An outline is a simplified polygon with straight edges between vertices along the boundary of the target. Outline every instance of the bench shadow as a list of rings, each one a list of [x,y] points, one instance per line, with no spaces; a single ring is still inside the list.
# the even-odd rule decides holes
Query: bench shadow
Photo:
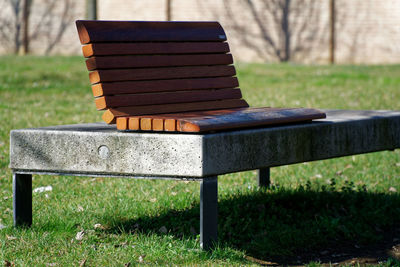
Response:
[[[325,190],[320,192],[301,188],[297,190],[282,189],[245,191],[220,197],[218,207],[219,214],[218,221],[218,235],[220,248],[229,247],[244,251],[248,259],[256,263],[268,265],[295,265],[308,263],[314,261],[325,263],[349,263],[356,258],[358,262],[371,263],[389,259],[396,259],[399,255],[392,248],[397,245],[400,251],[400,195],[396,193],[371,193],[364,190],[350,190],[345,188],[342,192]],[[111,222],[111,228],[107,230],[115,233],[126,232],[137,232],[163,235],[166,231],[177,239],[188,238],[196,238],[199,227],[199,203],[193,203],[190,208],[183,210],[170,209],[155,217],[141,217],[135,220],[119,220]],[[106,223],[110,218],[104,218]]]

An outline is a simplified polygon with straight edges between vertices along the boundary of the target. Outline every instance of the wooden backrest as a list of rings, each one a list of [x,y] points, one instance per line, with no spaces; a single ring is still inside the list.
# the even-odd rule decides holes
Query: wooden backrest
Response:
[[[108,123],[114,123],[116,118],[122,116],[146,115],[179,112],[246,107],[249,106],[242,98],[236,74],[224,31],[218,22],[146,22],[124,21],[88,21],[78,20],[76,22],[84,56],[88,58],[86,62],[97,109],[106,111],[102,118]]]

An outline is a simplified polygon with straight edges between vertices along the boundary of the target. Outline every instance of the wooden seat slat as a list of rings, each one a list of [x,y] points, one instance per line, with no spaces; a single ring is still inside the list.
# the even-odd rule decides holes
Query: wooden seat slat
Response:
[[[166,104],[190,102],[195,102],[216,100],[231,99],[240,99],[242,96],[240,89],[236,88],[229,89],[218,89],[191,91],[169,92],[154,93],[136,94],[100,97],[95,99],[96,106],[98,110],[115,107],[136,106],[151,105]]]
[[[111,108],[105,111],[102,117],[105,122],[110,123],[115,123],[117,117],[122,117],[140,115],[147,115],[169,113],[173,113],[193,111],[208,110],[227,109],[234,108],[249,107],[246,101],[242,99],[228,99],[226,100],[209,101],[199,102],[193,102],[172,104],[156,105],[134,106],[114,108]]]
[[[231,113],[193,118],[182,118],[177,120],[177,130],[184,132],[203,132],[221,130],[225,130],[237,128],[242,128],[258,126],[274,125],[310,121],[314,119],[321,119],[326,117],[325,113],[319,111],[314,109],[300,108],[283,108],[279,109],[263,108],[249,108],[245,109],[241,109]]]
[[[136,55],[167,54],[198,54],[221,53],[226,53],[230,51],[229,46],[227,42],[157,42],[146,42],[144,43],[94,43],[86,45],[82,47],[83,54],[85,57],[98,56],[125,55]]]
[[[91,83],[122,81],[144,80],[165,79],[209,77],[232,76],[236,74],[235,68],[230,65],[219,65],[217,66],[200,66],[178,67],[147,68],[133,69],[122,69],[100,70],[93,71],[88,75]]]
[[[153,67],[187,66],[214,65],[228,65],[233,63],[232,55],[228,54],[206,54],[204,55],[156,55],[118,56],[114,56],[92,57],[86,60],[87,70],[104,69],[138,68]]]
[[[106,95],[133,94],[135,93],[158,92],[176,91],[189,90],[216,89],[223,88],[234,88],[240,86],[236,77],[213,77],[211,78],[178,79],[164,80],[140,81],[115,82],[101,83],[92,85],[92,90],[95,97]]]
[[[78,20],[76,23],[80,40],[82,44],[108,42],[158,42],[203,41],[226,41],[226,36],[224,30],[218,22],[159,22],[115,21],[98,21]]]

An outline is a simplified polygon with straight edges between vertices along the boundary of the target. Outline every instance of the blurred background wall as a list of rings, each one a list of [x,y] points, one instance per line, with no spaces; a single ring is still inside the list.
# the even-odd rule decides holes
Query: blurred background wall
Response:
[[[271,62],[288,61],[302,63],[330,63],[383,64],[400,62],[400,1],[395,0],[190,0],[97,0],[97,19],[108,20],[182,20],[219,20],[226,32],[235,60],[257,62]],[[80,45],[74,23],[75,19],[86,19],[89,1],[77,0],[0,0],[0,53],[35,54],[41,55],[58,54],[80,54]]]

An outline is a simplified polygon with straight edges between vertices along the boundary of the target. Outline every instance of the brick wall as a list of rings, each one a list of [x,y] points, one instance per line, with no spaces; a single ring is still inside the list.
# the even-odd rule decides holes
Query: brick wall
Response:
[[[272,1],[260,0],[253,0],[251,5],[246,0],[172,0],[172,20],[195,20],[199,21],[214,20],[220,21],[226,31],[232,52],[236,60],[244,61],[275,62],[285,58],[285,44],[289,43],[289,55],[291,61],[305,63],[327,63],[329,59],[329,0],[292,0],[288,15],[289,35],[282,31],[282,10],[271,5]],[[337,63],[379,64],[400,62],[400,0],[336,0],[336,46],[335,57]],[[75,19],[84,19],[85,7],[83,0],[73,0],[55,1],[55,6],[49,10],[49,0],[35,0],[32,10],[30,30],[33,34],[31,45],[32,52],[38,54],[80,54],[80,46],[74,23]],[[98,0],[98,18],[110,20],[166,20],[166,0]],[[0,0],[0,30],[6,33],[0,40],[0,53],[12,52],[14,41],[14,31],[12,25],[15,20],[8,0]],[[57,38],[62,31],[62,38]]]

